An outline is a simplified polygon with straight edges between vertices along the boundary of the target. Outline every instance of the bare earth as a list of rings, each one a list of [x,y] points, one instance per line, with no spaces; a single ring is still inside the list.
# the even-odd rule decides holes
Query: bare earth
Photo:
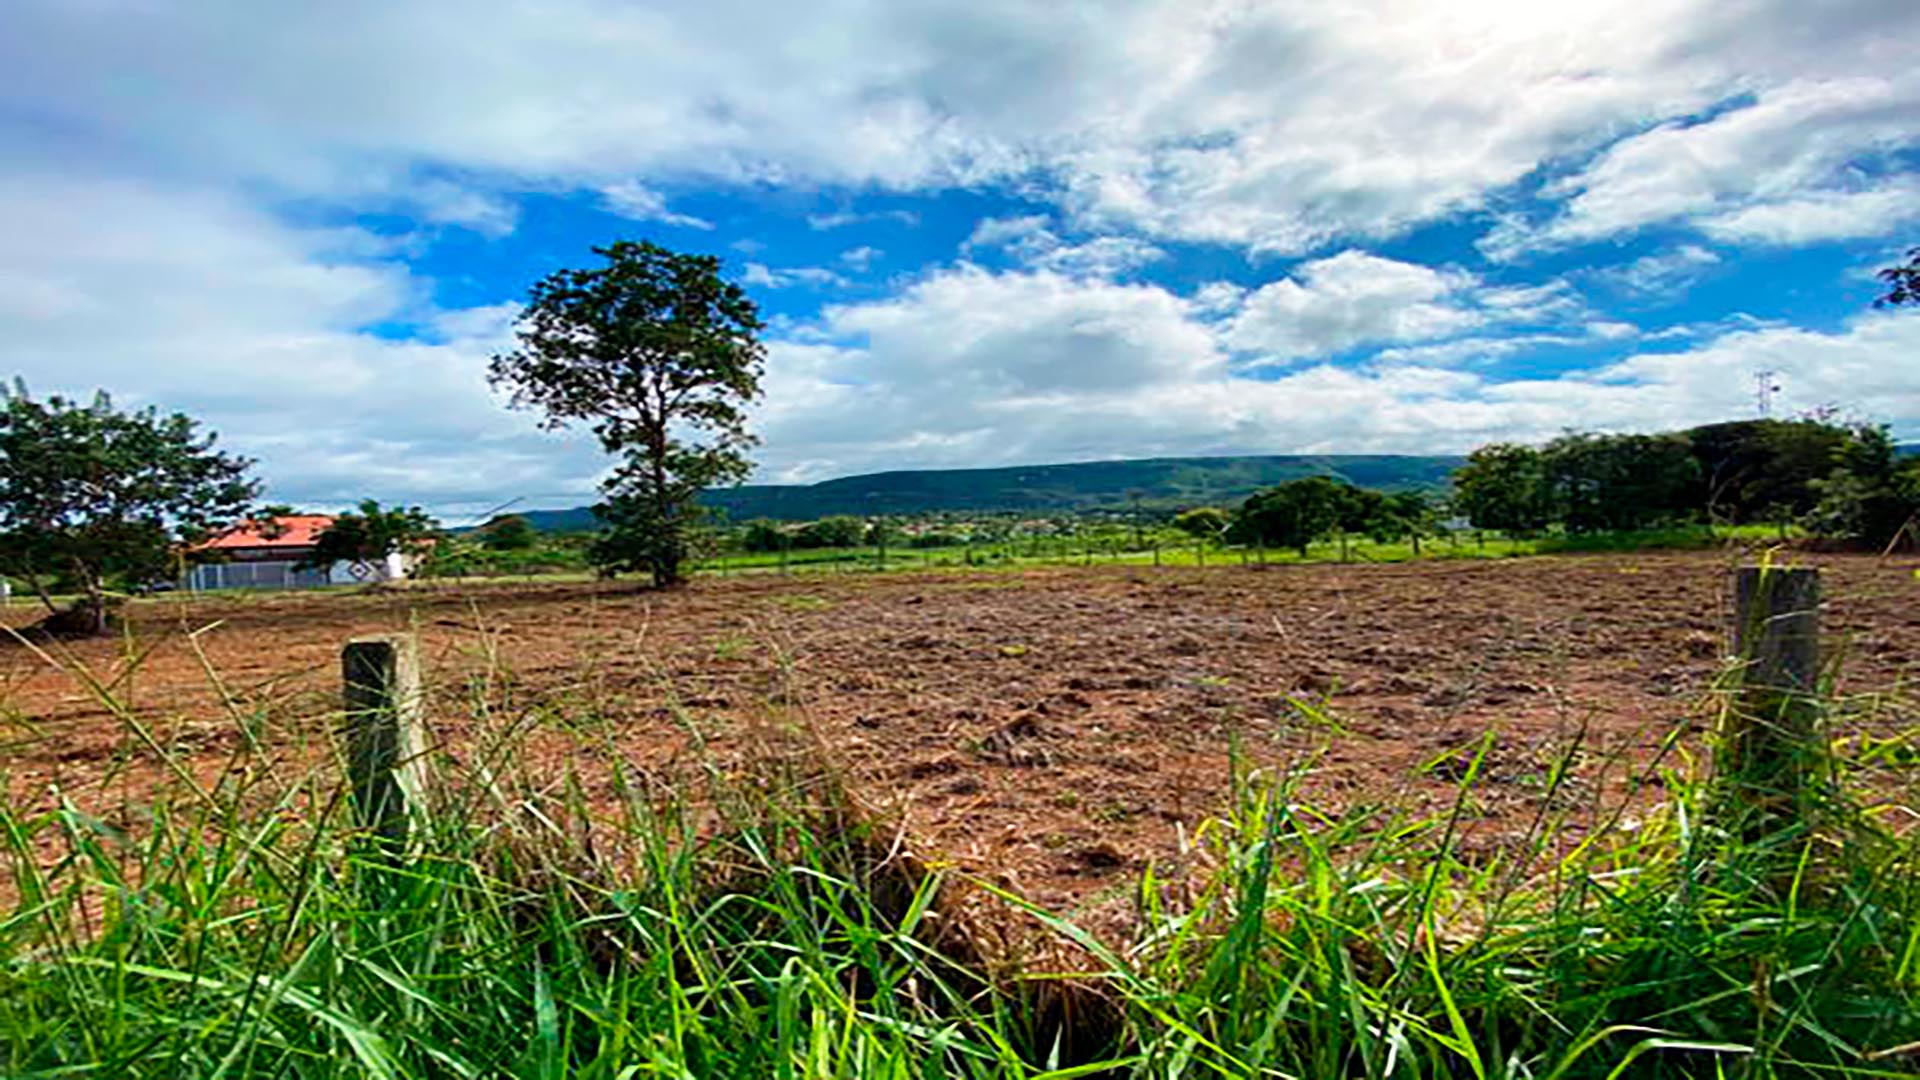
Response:
[[[508,585],[139,604],[131,640],[60,645],[55,654],[90,671],[206,781],[219,774],[242,737],[237,717],[265,715],[268,749],[311,756],[325,746],[338,691],[337,650],[351,636],[417,627],[426,653],[435,734],[457,750],[472,736],[471,699],[486,697],[531,730],[526,767],[559,780],[573,767],[590,792],[605,792],[609,753],[583,731],[607,731],[619,754],[655,773],[704,762],[726,769],[774,729],[800,728],[819,741],[864,801],[900,818],[918,850],[1085,917],[1118,899],[1149,861],[1176,870],[1183,837],[1224,805],[1234,746],[1247,769],[1313,765],[1303,791],[1329,808],[1406,799],[1444,805],[1465,757],[1489,729],[1498,733],[1474,808],[1476,842],[1494,844],[1536,813],[1546,766],[1581,736],[1588,801],[1636,797],[1602,766],[1611,753],[1644,763],[1672,730],[1707,722],[1703,698],[1725,652],[1728,555],[1673,554],[1370,566],[1062,569],[947,575],[826,575],[709,580],[667,595],[622,586]],[[133,823],[165,770],[81,680],[19,645],[0,649],[0,774],[17,804],[48,806],[57,792],[106,816]],[[1920,580],[1913,562],[1818,555],[1829,600],[1825,627],[1844,651],[1843,692],[1883,698],[1871,723],[1892,729],[1920,721],[1907,690],[1920,672]],[[224,704],[192,644],[225,684]],[[7,614],[19,626],[34,614],[18,604]]]

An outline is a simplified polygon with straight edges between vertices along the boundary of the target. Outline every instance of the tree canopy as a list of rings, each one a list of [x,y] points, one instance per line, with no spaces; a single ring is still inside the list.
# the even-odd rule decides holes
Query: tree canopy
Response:
[[[360,502],[357,513],[340,514],[316,539],[315,549],[303,565],[324,567],[339,562],[374,564],[390,555],[427,544],[439,535],[439,524],[419,507],[396,506],[383,508],[378,501],[370,499]]]
[[[523,551],[533,548],[539,541],[539,532],[525,517],[518,514],[509,514],[492,518],[475,530],[483,547],[493,551]]]
[[[1330,477],[1312,476],[1288,482],[1248,498],[1236,516],[1230,538],[1241,541],[1296,549],[1304,558],[1312,543],[1327,536],[1340,525],[1343,511],[1351,504],[1353,493],[1362,490]]]
[[[1172,522],[1173,526],[1181,531],[1198,538],[1211,540],[1220,536],[1230,526],[1231,518],[1226,511],[1216,507],[1202,506],[1183,511],[1175,516]]]
[[[1572,533],[1590,533],[1640,529],[1670,520],[1684,520],[1699,507],[1694,498],[1699,469],[1684,435],[1595,434],[1575,433],[1551,441],[1542,451],[1547,499],[1560,522]]]
[[[1920,512],[1920,459],[1902,458],[1886,428],[1867,424],[1847,426],[1809,419],[1734,421],[1657,435],[1568,434],[1539,448],[1497,443],[1477,449],[1456,475],[1456,507],[1478,526],[1527,535],[1555,525],[1575,534],[1630,530],[1671,523],[1797,522],[1819,537],[1878,547],[1895,540]]]
[[[1454,474],[1455,507],[1476,526],[1522,536],[1545,530],[1554,518],[1548,496],[1544,461],[1538,449],[1520,444],[1496,443],[1478,448],[1469,456],[1468,463]]]
[[[106,630],[105,586],[111,579],[139,585],[172,576],[179,549],[245,517],[260,487],[250,476],[252,461],[215,450],[216,438],[186,414],[162,414],[156,409],[120,412],[104,391],[85,404],[56,395],[39,401],[19,385],[0,396],[0,570],[27,581],[51,610],[50,590],[63,586],[81,593],[81,603],[52,628],[95,633]]]
[[[758,310],[742,289],[721,277],[718,257],[677,253],[651,243],[622,241],[594,250],[604,265],[556,271],[533,285],[518,324],[518,349],[494,357],[489,371],[494,384],[510,389],[514,406],[542,411],[549,428],[584,423],[622,464],[602,488],[608,499],[596,510],[605,529],[594,555],[604,569],[646,571],[659,586],[679,582],[698,508],[693,500],[705,488],[744,481],[751,468],[745,452],[756,442],[746,429],[746,408],[758,395],[765,354]]]

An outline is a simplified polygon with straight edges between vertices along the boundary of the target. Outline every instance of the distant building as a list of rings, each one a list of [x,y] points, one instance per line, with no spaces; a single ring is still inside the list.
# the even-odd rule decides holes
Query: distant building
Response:
[[[305,565],[315,554],[319,536],[335,521],[330,515],[291,515],[240,525],[191,549],[188,556],[194,560],[181,586],[191,590],[246,588],[288,589],[397,580],[406,577],[413,561],[398,552],[376,562],[336,562],[320,567]]]

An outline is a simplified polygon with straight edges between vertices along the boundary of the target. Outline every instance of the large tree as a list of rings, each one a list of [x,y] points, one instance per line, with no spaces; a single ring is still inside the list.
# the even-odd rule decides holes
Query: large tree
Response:
[[[1834,456],[1832,473],[1813,484],[1820,497],[1803,522],[1816,535],[1877,549],[1902,542],[1913,543],[1920,538],[1908,532],[1920,526],[1920,459],[1902,456],[1887,427],[1862,423],[1851,430],[1849,439]]]
[[[57,396],[36,401],[19,384],[0,399],[0,571],[27,582],[51,612],[46,628],[73,633],[101,633],[108,627],[106,588],[114,580],[138,586],[171,576],[180,548],[244,518],[260,487],[249,475],[252,461],[215,450],[215,435],[202,433],[196,421],[183,414],[163,415],[153,408],[129,412],[118,411],[104,391],[87,404]],[[70,588],[81,596],[72,609],[57,611],[51,593]]]
[[[1493,443],[1474,450],[1466,465],[1454,472],[1455,507],[1478,528],[1493,529],[1516,535],[1529,535],[1547,528],[1553,519],[1542,455],[1538,449],[1521,444]]]
[[[756,442],[746,429],[746,408],[758,395],[765,354],[757,308],[741,289],[721,277],[718,257],[676,253],[651,243],[621,242],[593,250],[604,265],[556,271],[535,284],[518,323],[518,349],[492,358],[491,380],[511,391],[514,406],[543,411],[549,428],[584,423],[622,463],[603,489],[609,498],[598,510],[607,530],[594,550],[603,568],[646,571],[658,586],[680,582],[701,490],[744,480],[751,469],[745,452]]]
[[[492,518],[476,530],[483,547],[495,551],[520,551],[532,549],[539,543],[539,530],[524,517],[517,514],[509,514]]]
[[[1332,533],[1356,503],[1355,488],[1341,481],[1325,476],[1309,476],[1257,493],[1246,500],[1236,516],[1230,535],[1233,540],[1295,549],[1305,559],[1312,543]]]
[[[1700,482],[1700,470],[1687,437],[1677,433],[1655,435],[1573,433],[1551,441],[1541,452],[1549,498],[1554,509],[1569,532],[1586,533],[1639,529],[1670,520],[1686,520],[1700,510],[1693,498]]]
[[[1701,477],[1691,501],[1712,520],[1736,523],[1759,520],[1787,521],[1808,513],[1818,496],[1812,485],[1830,473],[1836,456],[1851,437],[1847,429],[1815,419],[1778,420],[1762,418],[1704,425],[1684,431]]]
[[[367,499],[358,504],[358,512],[340,514],[316,539],[314,550],[302,565],[319,568],[342,562],[372,565],[381,563],[390,555],[430,545],[440,534],[439,524],[421,508],[401,506],[383,507],[377,500]]]

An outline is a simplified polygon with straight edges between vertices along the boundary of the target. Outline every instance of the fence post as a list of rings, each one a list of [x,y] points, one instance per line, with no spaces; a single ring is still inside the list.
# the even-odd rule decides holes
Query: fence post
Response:
[[[1737,685],[1721,731],[1721,768],[1750,808],[1770,817],[1778,810],[1796,808],[1812,774],[1821,768],[1822,750],[1816,729],[1819,710],[1819,574],[1816,569],[1755,566],[1736,570],[1734,646],[1738,660]]]
[[[395,847],[405,843],[410,808],[417,813],[421,793],[420,680],[416,641],[410,633],[354,638],[342,650],[342,666],[349,773],[357,824]]]

